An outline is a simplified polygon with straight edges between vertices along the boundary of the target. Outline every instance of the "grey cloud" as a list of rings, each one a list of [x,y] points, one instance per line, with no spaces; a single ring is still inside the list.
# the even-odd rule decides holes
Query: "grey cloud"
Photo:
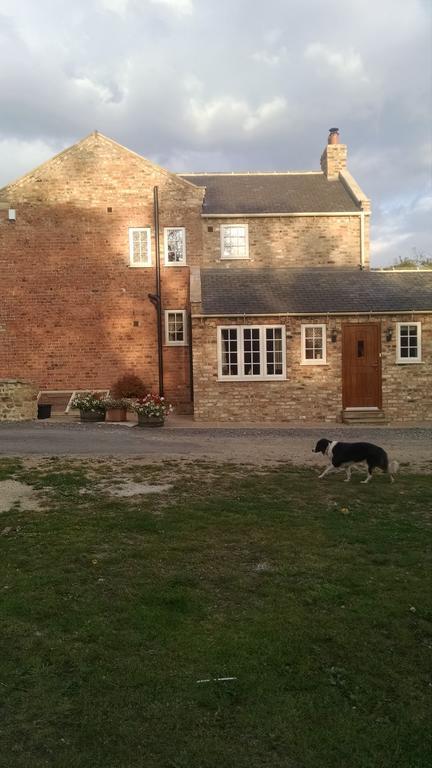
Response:
[[[174,170],[258,170],[317,169],[330,124],[340,125],[343,140],[348,144],[350,169],[373,201],[376,259],[390,260],[414,242],[419,249],[431,251],[431,237],[417,202],[426,196],[430,175],[430,70],[428,63],[430,9],[421,0],[366,0],[360,5],[339,0],[291,0],[270,0],[258,7],[245,0],[194,0],[77,0],[72,4],[64,0],[22,0],[18,5],[4,4],[0,22],[0,85],[3,106],[0,121],[0,184],[23,171],[18,150],[15,171],[6,152],[21,145],[23,158],[39,161],[45,150],[52,154],[97,128],[138,152]]]

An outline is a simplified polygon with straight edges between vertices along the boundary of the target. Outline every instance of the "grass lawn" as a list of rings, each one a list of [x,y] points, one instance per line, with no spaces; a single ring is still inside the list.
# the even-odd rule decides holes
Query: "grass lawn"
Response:
[[[18,503],[0,515],[1,646],[0,651],[0,765],[9,768],[307,768],[422,768],[430,765],[431,745],[429,739],[431,684],[428,675],[432,643],[428,538],[432,499],[431,476],[400,475],[394,485],[379,475],[366,487],[355,473],[349,485],[337,473],[319,482],[315,470],[284,467],[262,469],[196,462],[167,462],[163,466],[123,462],[50,460],[34,466],[13,460],[0,460],[0,480],[15,479],[35,487],[41,501],[41,508],[25,511]],[[134,482],[173,483],[171,490],[158,494],[122,498],[109,495],[108,487],[126,478]]]

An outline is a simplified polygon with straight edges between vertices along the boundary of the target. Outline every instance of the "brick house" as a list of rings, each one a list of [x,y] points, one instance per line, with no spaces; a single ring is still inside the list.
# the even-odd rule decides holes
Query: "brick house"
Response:
[[[0,377],[30,379],[41,390],[109,389],[118,376],[131,372],[141,376],[150,390],[162,389],[181,412],[195,412],[195,419],[232,421],[314,419],[333,421],[350,418],[399,420],[432,419],[432,272],[379,272],[369,269],[369,202],[346,168],[347,151],[334,129],[322,156],[320,171],[290,173],[172,174],[96,132],[17,181],[0,190],[0,333]]]

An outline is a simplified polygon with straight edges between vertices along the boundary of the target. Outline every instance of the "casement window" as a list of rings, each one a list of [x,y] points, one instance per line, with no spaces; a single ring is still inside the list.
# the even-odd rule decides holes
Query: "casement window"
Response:
[[[326,364],[326,324],[301,324],[301,363],[305,365],[313,365]]]
[[[182,265],[186,264],[186,243],[185,228],[181,227],[164,227],[164,240],[165,262],[165,266],[176,265]]]
[[[130,266],[135,267],[151,267],[151,242],[150,227],[144,228],[129,228],[129,242]]]
[[[249,259],[248,229],[248,225],[221,225],[220,229],[221,243],[221,259]]]
[[[286,379],[285,326],[229,326],[218,328],[218,378],[222,380],[243,380]]]
[[[397,323],[397,355],[396,359],[397,363],[416,363],[421,362],[421,322],[412,322],[410,323]]]
[[[188,344],[187,333],[187,317],[186,310],[165,310],[165,343],[170,346],[185,346]]]

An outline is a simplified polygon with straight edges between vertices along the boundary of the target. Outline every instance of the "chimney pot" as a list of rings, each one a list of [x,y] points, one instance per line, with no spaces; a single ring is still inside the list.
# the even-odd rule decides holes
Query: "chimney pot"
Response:
[[[339,129],[337,128],[330,128],[329,131],[328,144],[338,144],[339,142]]]

